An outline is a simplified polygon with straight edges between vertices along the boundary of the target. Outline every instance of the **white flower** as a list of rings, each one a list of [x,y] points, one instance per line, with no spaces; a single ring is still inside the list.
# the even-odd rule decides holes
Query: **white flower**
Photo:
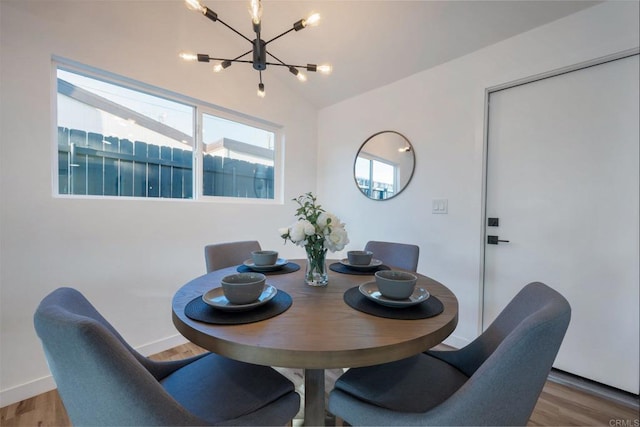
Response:
[[[306,236],[305,229],[305,225],[302,221],[298,221],[290,227],[289,232],[290,240],[294,243],[298,243],[305,240]]]
[[[289,227],[277,229],[286,243],[287,239],[297,245],[305,248],[309,256],[319,256],[319,254],[324,254],[327,250],[334,251],[342,250],[349,241],[345,225],[336,216],[331,213],[324,211],[320,205],[316,203],[316,199],[312,193],[306,193],[293,200],[297,203],[299,207],[296,212],[298,220]]]
[[[326,229],[328,223],[331,227],[332,226],[338,222],[338,220],[336,216],[330,213],[326,212],[321,212],[317,219],[317,224],[320,230],[323,231]]]
[[[325,247],[333,252],[342,250],[349,242],[348,236],[346,231],[341,225],[336,227],[332,227],[331,233],[325,238]]]
[[[298,221],[302,223],[304,228],[304,232],[306,236],[311,236],[315,234],[316,232],[315,226],[310,222],[307,220],[299,220],[301,221]]]
[[[278,231],[281,237],[286,238],[284,237],[288,236],[290,231],[288,227],[282,227],[284,228],[279,228]]]

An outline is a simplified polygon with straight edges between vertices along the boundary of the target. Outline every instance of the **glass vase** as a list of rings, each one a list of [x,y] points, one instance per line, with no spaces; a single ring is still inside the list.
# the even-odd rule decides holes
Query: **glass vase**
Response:
[[[310,286],[323,287],[328,285],[328,273],[326,263],[326,256],[327,250],[323,248],[324,249],[314,250],[307,247],[307,258],[305,274],[305,283]]]

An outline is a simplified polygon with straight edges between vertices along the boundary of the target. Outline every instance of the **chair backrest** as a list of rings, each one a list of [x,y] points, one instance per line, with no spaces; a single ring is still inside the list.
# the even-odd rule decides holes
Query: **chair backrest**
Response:
[[[246,260],[251,258],[251,252],[261,250],[261,247],[258,241],[238,241],[206,245],[204,250],[207,273],[220,269],[241,264]]]
[[[34,315],[35,329],[42,342],[49,367],[57,384],[58,390],[73,425],[190,425],[203,424],[203,421],[191,414],[165,391],[154,375],[161,375],[152,361],[148,361],[129,346],[118,333],[97,311],[81,293],[72,288],[59,288],[43,299]]]
[[[375,259],[379,259],[385,264],[391,267],[395,267],[413,272],[417,271],[419,255],[419,249],[418,245],[400,243],[377,241],[369,241],[365,246],[364,250],[372,251]]]
[[[444,403],[429,412],[429,423],[465,425],[526,425],[544,385],[570,322],[571,308],[567,300],[560,294],[545,284],[534,282],[524,287],[512,300],[485,332],[470,344],[458,351],[427,353],[452,364],[471,378]]]

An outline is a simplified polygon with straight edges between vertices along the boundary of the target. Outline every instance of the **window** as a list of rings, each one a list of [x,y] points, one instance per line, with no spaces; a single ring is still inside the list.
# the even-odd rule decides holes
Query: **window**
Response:
[[[392,197],[396,191],[398,179],[397,178],[398,173],[397,166],[388,162],[366,156],[362,153],[356,158],[355,171],[356,181],[361,190],[369,197],[377,199],[384,199]]]
[[[203,196],[224,196],[274,199],[274,191],[275,133],[228,120],[206,113],[202,115],[203,151],[202,155],[203,175]]]
[[[248,119],[228,113],[221,114],[213,107],[202,102],[165,94],[127,81],[126,87],[120,79],[99,77],[62,65],[56,65],[57,96],[57,192],[61,195],[80,195],[153,198],[196,199],[210,196],[261,199],[275,199],[275,174],[278,131],[272,126],[258,126]],[[201,136],[196,131],[199,124],[202,131]]]

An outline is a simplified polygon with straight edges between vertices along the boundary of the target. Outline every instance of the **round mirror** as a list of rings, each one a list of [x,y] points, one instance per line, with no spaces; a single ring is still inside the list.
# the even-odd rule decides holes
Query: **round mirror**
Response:
[[[382,131],[371,136],[363,143],[358,152],[354,164],[354,176],[357,186],[364,195],[374,200],[386,200],[394,197],[401,193],[411,180],[414,171],[415,163],[414,150],[408,139],[398,132],[392,131]]]

